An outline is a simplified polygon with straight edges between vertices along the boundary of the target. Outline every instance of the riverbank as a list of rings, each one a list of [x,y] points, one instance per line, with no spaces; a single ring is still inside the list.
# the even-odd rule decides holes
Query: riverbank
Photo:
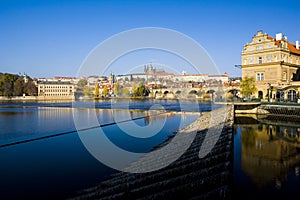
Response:
[[[37,96],[16,96],[8,97],[0,96],[0,101],[56,101],[67,100],[71,101],[75,100],[75,98],[71,96],[62,97],[64,96],[62,96],[58,98],[51,97]]]
[[[234,107],[234,113],[237,114],[242,114],[246,115],[251,114],[257,115],[272,116],[277,116],[293,118],[298,118],[299,121],[300,119],[300,104],[296,103],[277,103],[257,102],[233,102],[227,104],[232,104]]]
[[[298,104],[277,104],[279,105],[273,104],[261,104],[258,108],[258,110],[262,110],[267,112],[267,115],[272,116],[277,116],[288,117],[298,119],[299,122],[300,120],[300,105]]]
[[[192,143],[180,158],[167,167],[146,173],[133,173],[119,172],[113,175],[107,180],[99,184],[98,186],[81,191],[70,199],[135,199],[139,198],[144,199],[199,198],[215,198],[230,199],[232,189],[231,182],[231,174],[233,154],[233,144],[232,140],[233,136],[232,128],[233,122],[233,109],[230,105],[202,114],[199,118],[189,125],[178,131],[176,134],[184,138],[193,136],[193,132],[197,131]],[[152,152],[148,153],[134,164],[135,168],[134,170],[155,168],[157,163],[165,162],[175,157],[180,149],[185,148],[185,144],[179,141],[176,142],[174,148],[170,148],[164,155],[159,155]],[[156,151],[167,146],[170,142],[174,143],[173,138],[155,148]]]

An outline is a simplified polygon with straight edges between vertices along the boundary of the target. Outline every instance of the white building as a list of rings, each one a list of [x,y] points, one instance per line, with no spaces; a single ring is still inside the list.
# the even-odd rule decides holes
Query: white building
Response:
[[[75,87],[73,86],[75,85],[70,82],[64,81],[39,81],[37,82],[38,92],[38,96],[50,99],[67,99],[71,98],[72,100],[74,97]]]

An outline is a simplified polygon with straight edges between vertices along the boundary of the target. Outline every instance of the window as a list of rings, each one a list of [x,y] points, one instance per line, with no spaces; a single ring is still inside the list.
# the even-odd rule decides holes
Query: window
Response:
[[[262,57],[258,57],[258,63],[261,64],[263,63],[263,58]]]
[[[253,64],[254,60],[253,57],[249,57],[248,61],[250,63],[248,64]]]
[[[257,73],[256,76],[256,80],[259,81],[263,81],[264,79],[264,73]]]
[[[266,62],[272,62],[272,55],[268,54],[267,56],[266,54]]]
[[[264,49],[262,45],[258,45],[260,46],[256,46],[256,50],[263,50]]]

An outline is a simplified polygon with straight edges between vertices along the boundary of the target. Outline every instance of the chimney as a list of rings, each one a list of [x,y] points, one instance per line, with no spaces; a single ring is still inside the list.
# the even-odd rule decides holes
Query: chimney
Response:
[[[297,39],[296,44],[296,49],[300,50],[299,49],[299,41]]]
[[[276,36],[276,41],[279,40],[283,39],[282,38],[282,33],[277,33]]]

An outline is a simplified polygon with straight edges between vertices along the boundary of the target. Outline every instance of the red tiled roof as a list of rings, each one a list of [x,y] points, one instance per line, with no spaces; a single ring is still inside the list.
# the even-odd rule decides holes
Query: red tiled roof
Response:
[[[300,55],[300,49],[296,49],[296,45],[291,43],[288,43],[288,47],[291,53],[298,54]]]
[[[300,55],[300,49],[296,49],[296,45],[289,42],[288,43],[288,47],[291,53],[298,54]],[[275,43],[279,48],[281,41],[282,40],[274,40],[276,39],[270,36],[267,36],[267,40],[268,39],[276,42]]]
[[[208,75],[208,77],[227,77],[227,73],[226,75],[224,74],[222,75]]]
[[[272,41],[275,41],[275,43],[279,48],[281,41],[282,40],[277,40],[274,38],[270,36],[267,36],[267,40],[268,39]]]
[[[275,40],[273,37],[269,36],[267,36],[267,39],[271,40]]]

